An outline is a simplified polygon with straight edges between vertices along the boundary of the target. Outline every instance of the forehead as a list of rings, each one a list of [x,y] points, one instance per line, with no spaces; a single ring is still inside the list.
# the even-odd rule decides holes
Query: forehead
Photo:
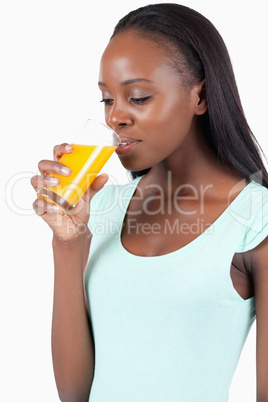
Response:
[[[100,66],[100,80],[104,80],[106,76],[116,75],[121,76],[121,80],[126,80],[134,76],[142,76],[146,78],[150,76],[150,79],[153,79],[152,75],[159,74],[160,71],[167,74],[167,69],[170,73],[171,67],[169,52],[163,46],[152,40],[141,37],[134,32],[118,33],[109,43],[102,56]]]

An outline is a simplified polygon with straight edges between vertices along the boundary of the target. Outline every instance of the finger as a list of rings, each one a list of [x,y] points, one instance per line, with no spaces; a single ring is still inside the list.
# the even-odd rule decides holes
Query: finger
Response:
[[[99,191],[105,184],[109,179],[109,176],[106,174],[102,174],[100,175],[99,175],[95,178],[90,187],[91,191],[95,193]]]
[[[89,188],[84,194],[81,200],[80,200],[72,211],[72,215],[75,216],[79,215],[83,209],[83,214],[88,215],[89,215],[90,211],[90,202],[92,198],[97,192],[101,190],[109,178],[109,176],[105,174],[100,174],[102,175],[97,176],[92,183]]]
[[[66,143],[62,143],[64,144],[57,145],[54,147],[53,152],[53,157],[55,161],[58,161],[61,157],[64,154],[73,152],[73,149],[70,144]]]
[[[55,161],[45,160],[41,160],[38,164],[38,168],[42,175],[44,175],[50,173],[54,173],[59,174],[65,176],[69,176],[71,173],[72,172],[70,168],[59,162]]]
[[[100,174],[102,175],[97,176],[92,183],[89,188],[85,193],[83,197],[86,202],[90,202],[91,198],[99,191],[102,189],[107,182],[109,178],[109,176],[105,174]]]
[[[47,202],[45,200],[37,198],[33,203],[32,206],[35,212],[38,216],[43,216],[47,214],[53,214],[62,213],[62,210],[58,205]]]
[[[58,178],[47,175],[46,176],[36,175],[30,179],[31,184],[35,190],[36,191],[42,187],[47,186],[52,187],[56,186],[60,184],[60,179]]]

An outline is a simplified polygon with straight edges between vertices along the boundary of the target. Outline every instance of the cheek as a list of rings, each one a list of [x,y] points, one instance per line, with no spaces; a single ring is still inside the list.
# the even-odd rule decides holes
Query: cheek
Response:
[[[155,143],[156,148],[163,147],[167,148],[168,144],[172,147],[180,142],[188,133],[190,131],[193,119],[193,115],[190,108],[189,101],[186,97],[182,99],[178,100],[178,97],[173,97],[171,96],[162,102],[157,104],[149,110],[147,108],[147,112],[143,118],[146,119],[147,127],[148,141]]]

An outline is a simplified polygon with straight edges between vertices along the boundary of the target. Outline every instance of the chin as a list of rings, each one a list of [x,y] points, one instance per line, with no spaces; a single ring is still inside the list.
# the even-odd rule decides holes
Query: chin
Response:
[[[139,163],[136,161],[127,160],[119,157],[121,163],[124,168],[129,171],[136,172],[141,172],[145,171],[146,172],[150,170],[151,168],[151,166],[147,166],[149,165],[143,163]]]

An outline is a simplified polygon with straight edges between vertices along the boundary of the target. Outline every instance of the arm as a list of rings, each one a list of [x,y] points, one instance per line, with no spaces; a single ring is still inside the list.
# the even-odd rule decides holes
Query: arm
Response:
[[[99,175],[93,182],[70,215],[64,216],[58,214],[60,208],[55,205],[38,198],[33,203],[34,210],[49,226],[53,232],[54,272],[54,296],[52,326],[52,352],[54,372],[60,399],[64,402],[83,402],[88,400],[92,382],[94,369],[94,351],[91,328],[85,300],[83,277],[84,269],[89,251],[91,235],[88,229],[90,202],[92,198],[104,185],[108,180],[108,175]],[[67,144],[62,144],[54,147],[54,161],[46,160],[40,161],[38,165],[41,174],[32,177],[31,184],[35,190],[44,186],[55,186],[49,173],[56,173],[67,176],[72,172],[61,171],[63,166],[59,161],[62,154],[72,152],[72,148]]]
[[[84,275],[88,259],[89,254],[89,250],[91,241],[92,235],[88,227],[87,228],[86,239],[84,247],[83,264],[83,278],[84,276]],[[86,295],[85,288],[83,288],[84,293],[84,297],[87,314],[89,315],[88,312],[87,300]],[[89,319],[90,321],[90,318]],[[91,324],[90,325],[91,327]]]
[[[252,257],[252,275],[254,286],[256,313],[256,330],[257,334],[256,357],[257,391],[257,402],[268,402],[268,236],[264,241],[253,250]]]
[[[94,372],[94,348],[84,296],[83,279],[83,270],[85,263],[85,255],[88,255],[90,240],[88,233],[82,235],[74,240],[69,242],[61,242],[54,237],[53,241],[54,261],[55,265],[54,296],[52,326],[52,353],[55,378],[60,398],[62,401],[81,402],[88,401],[90,391]]]

